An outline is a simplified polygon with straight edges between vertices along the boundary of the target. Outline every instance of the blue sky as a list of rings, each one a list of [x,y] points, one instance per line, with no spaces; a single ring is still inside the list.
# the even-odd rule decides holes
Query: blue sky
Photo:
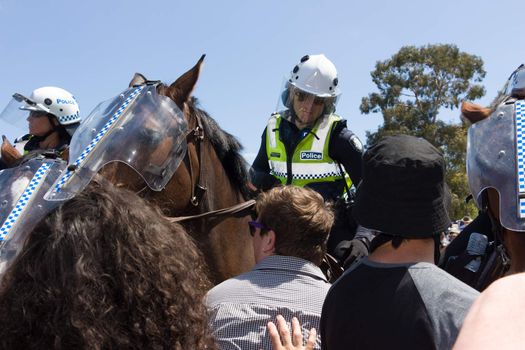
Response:
[[[463,51],[480,56],[484,60],[487,75],[483,82],[488,92],[478,103],[488,104],[513,70],[525,60],[525,19],[525,1],[511,0],[487,1],[483,0],[399,1],[378,0],[360,1],[345,0],[337,1],[287,0],[159,1],[52,1],[0,0],[0,109],[7,105],[13,92],[27,93],[40,86],[52,85],[62,87],[75,94],[84,117],[100,102],[114,96],[125,89],[134,72],[141,72],[149,78],[171,82],[194,64],[203,53],[207,54],[204,67],[194,95],[200,99],[201,107],[209,112],[225,130],[237,136],[243,144],[248,160],[258,150],[261,133],[276,106],[283,78],[304,54],[324,53],[337,66],[342,95],[337,108],[338,113],[348,120],[349,127],[364,141],[366,130],[375,130],[382,121],[381,115],[360,115],[359,108],[361,98],[376,89],[369,76],[377,60],[387,59],[403,46],[443,43],[455,44]],[[12,139],[21,133],[0,121],[0,132]],[[442,113],[443,119],[458,121],[458,111]]]

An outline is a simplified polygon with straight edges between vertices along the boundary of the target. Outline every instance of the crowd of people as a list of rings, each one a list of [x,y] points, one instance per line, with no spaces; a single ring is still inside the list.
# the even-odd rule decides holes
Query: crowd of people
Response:
[[[249,224],[256,265],[246,272],[211,287],[202,255],[181,226],[169,222],[160,211],[130,191],[115,187],[98,176],[81,192],[56,208],[34,228],[18,255],[0,278],[0,348],[11,349],[302,349],[452,349],[488,348],[493,346],[518,347],[523,326],[519,307],[525,283],[522,275],[501,279],[481,294],[467,281],[458,279],[445,269],[457,256],[442,249],[472,221],[469,216],[452,224],[447,211],[451,197],[445,179],[445,162],[442,152],[422,138],[405,135],[386,136],[364,150],[360,141],[335,111],[340,91],[335,65],[323,55],[306,55],[293,67],[281,93],[282,106],[272,114],[262,135],[260,149],[252,167],[250,182],[259,190],[253,219]],[[63,89],[47,87],[34,90],[30,97],[14,94],[18,110],[28,111],[29,134],[23,137],[22,153],[40,150],[64,151],[81,119],[75,98]],[[347,271],[332,284],[319,265],[328,253]],[[510,317],[518,320],[509,328],[500,327],[506,342],[496,343],[497,331],[486,325]],[[488,200],[482,212],[493,224],[500,219],[502,203],[495,210]]]

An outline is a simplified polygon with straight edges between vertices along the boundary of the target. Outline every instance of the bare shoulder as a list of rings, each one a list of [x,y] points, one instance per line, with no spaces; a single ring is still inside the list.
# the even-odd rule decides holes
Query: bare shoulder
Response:
[[[465,320],[454,349],[490,349],[495,347],[509,349],[516,349],[522,346],[523,339],[521,338],[525,333],[525,315],[523,311],[525,307],[525,273],[521,273],[503,278],[495,282],[486,289],[475,302],[469,312]]]

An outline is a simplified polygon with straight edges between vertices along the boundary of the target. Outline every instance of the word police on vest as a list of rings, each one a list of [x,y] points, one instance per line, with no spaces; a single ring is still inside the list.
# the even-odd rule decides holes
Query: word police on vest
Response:
[[[320,152],[306,151],[302,151],[300,154],[300,159],[303,160],[322,160],[323,158],[323,154]]]

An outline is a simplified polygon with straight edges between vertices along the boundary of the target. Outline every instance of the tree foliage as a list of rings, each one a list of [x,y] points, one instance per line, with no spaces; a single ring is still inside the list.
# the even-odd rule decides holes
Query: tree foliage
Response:
[[[466,139],[466,126],[460,123],[447,123],[437,118],[441,109],[457,109],[463,99],[474,100],[485,95],[484,87],[478,83],[485,77],[482,58],[462,52],[455,45],[445,44],[437,44],[420,47],[410,46],[403,47],[389,59],[377,62],[375,68],[370,74],[379,91],[362,98],[360,109],[363,114],[382,113],[384,123],[375,133],[367,132],[367,143],[370,145],[383,136],[403,133],[424,138],[443,151],[447,165],[447,182],[452,192],[452,207],[450,211],[451,218],[459,218],[466,214],[474,215],[476,210],[473,204],[468,205],[463,201],[469,193],[465,167]]]

